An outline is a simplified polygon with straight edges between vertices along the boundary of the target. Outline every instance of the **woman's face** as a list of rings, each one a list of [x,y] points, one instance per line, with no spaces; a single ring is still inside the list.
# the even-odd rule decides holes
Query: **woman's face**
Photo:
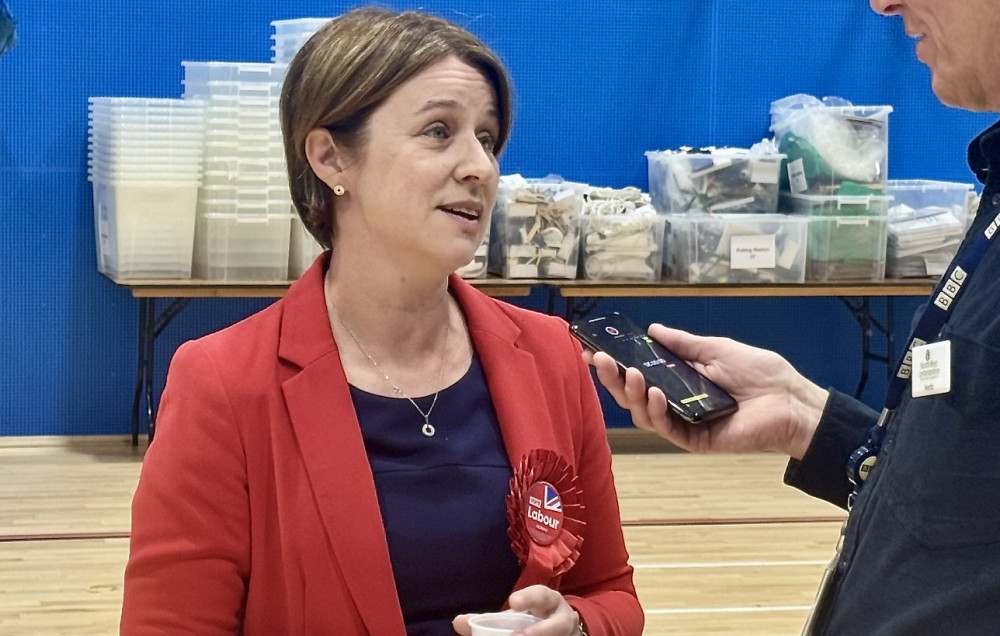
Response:
[[[371,115],[366,143],[356,160],[348,159],[340,180],[347,189],[342,206],[338,200],[338,243],[364,241],[366,248],[376,250],[373,256],[392,260],[404,266],[407,272],[425,265],[450,272],[470,262],[486,231],[497,193],[499,168],[492,146],[499,132],[496,99],[491,85],[478,70],[451,56],[439,61],[407,81]]]

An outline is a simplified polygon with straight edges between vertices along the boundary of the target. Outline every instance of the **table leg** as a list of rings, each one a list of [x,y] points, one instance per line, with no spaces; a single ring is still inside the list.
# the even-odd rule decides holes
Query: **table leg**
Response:
[[[153,397],[153,360],[155,339],[157,334],[155,326],[156,321],[155,306],[155,298],[148,298],[149,305],[147,312],[147,328],[148,336],[145,343],[146,349],[144,357],[145,369],[145,384],[144,388],[148,429],[148,442],[152,442],[155,430],[155,413]]]
[[[146,391],[148,425],[149,429],[148,438],[151,443],[155,433],[156,408],[153,397],[152,381],[153,369],[153,344],[164,328],[186,307],[190,300],[189,298],[175,298],[166,309],[156,316],[151,303],[149,310],[149,330],[150,336],[147,343],[148,353],[146,358],[147,362]]]
[[[839,297],[844,305],[849,309],[861,328],[861,373],[854,397],[859,400],[867,383],[869,372],[869,361],[874,360],[884,363],[889,368],[892,361],[892,347],[893,343],[891,331],[892,322],[891,305],[887,309],[888,325],[884,325],[875,318],[871,312],[870,301],[869,297],[862,297],[856,301],[846,297]],[[871,347],[871,340],[873,327],[886,336],[887,351],[885,355],[874,353]],[[890,367],[889,373],[893,373]]]
[[[137,357],[137,373],[131,412],[131,433],[133,446],[138,446],[139,426],[139,413],[140,401],[148,368],[146,362],[147,341],[153,338],[150,319],[150,298],[139,298]]]

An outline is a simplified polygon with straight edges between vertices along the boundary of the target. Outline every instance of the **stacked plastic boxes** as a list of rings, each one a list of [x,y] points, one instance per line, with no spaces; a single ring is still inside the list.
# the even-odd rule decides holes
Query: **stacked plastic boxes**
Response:
[[[298,18],[300,19],[277,20],[270,23],[275,32],[271,37],[274,43],[271,48],[272,52],[272,62],[286,65],[291,62],[294,56],[308,38],[333,18]]]
[[[204,130],[204,104],[194,100],[92,97],[89,101],[88,125],[88,178],[93,184],[93,191],[98,271],[120,279],[153,278],[190,278],[192,271],[192,252],[198,192],[202,170],[202,137]]]
[[[285,280],[288,274],[291,214],[291,207],[278,114],[278,103],[285,66],[264,63],[194,62],[184,61],[184,98],[205,100],[204,183],[198,193],[193,268],[196,277],[214,280]]]
[[[964,237],[970,196],[974,199],[973,184],[925,180],[888,180],[886,193],[892,198],[888,214],[888,233],[886,275],[899,278],[909,277],[942,276]]]
[[[299,18],[293,19],[272,21],[271,25],[275,31],[271,38],[273,43],[272,48],[272,63],[287,66],[304,43],[320,28],[333,18]],[[292,217],[289,254],[288,277],[294,279],[299,277],[312,263],[322,251],[322,247],[305,228],[297,214]]]
[[[792,95],[771,104],[771,129],[785,158],[782,165],[780,211],[810,217],[806,281],[862,280],[881,281],[885,274],[888,198],[885,194],[888,170],[888,119],[893,109],[889,106],[855,106],[840,100],[821,100],[805,95]]]
[[[671,277],[694,283],[802,283],[805,271],[805,224],[800,220],[778,214],[780,168],[784,157],[769,139],[748,148],[712,148],[646,152],[650,190],[656,210],[667,215],[668,232],[664,253],[664,266]]]

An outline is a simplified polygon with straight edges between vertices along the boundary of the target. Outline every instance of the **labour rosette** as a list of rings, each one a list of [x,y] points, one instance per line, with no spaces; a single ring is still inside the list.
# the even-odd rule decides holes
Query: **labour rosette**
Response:
[[[583,538],[581,534],[585,524],[583,517],[582,491],[578,484],[578,478],[569,464],[552,450],[535,449],[526,454],[515,468],[506,500],[507,515],[512,549],[523,569],[516,589],[538,584],[555,587],[563,574],[572,568],[578,559]]]

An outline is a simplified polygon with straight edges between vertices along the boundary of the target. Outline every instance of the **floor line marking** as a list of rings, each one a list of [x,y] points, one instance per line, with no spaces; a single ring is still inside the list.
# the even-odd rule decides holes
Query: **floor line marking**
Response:
[[[645,615],[667,615],[690,614],[735,613],[794,612],[808,611],[812,609],[812,605],[788,605],[784,606],[763,606],[729,607],[689,608],[651,609],[644,610]]]
[[[744,561],[722,562],[689,562],[671,563],[631,563],[635,570],[662,569],[691,569],[714,568],[755,567],[794,566],[809,566],[826,565],[830,560],[777,560],[773,561]]]

